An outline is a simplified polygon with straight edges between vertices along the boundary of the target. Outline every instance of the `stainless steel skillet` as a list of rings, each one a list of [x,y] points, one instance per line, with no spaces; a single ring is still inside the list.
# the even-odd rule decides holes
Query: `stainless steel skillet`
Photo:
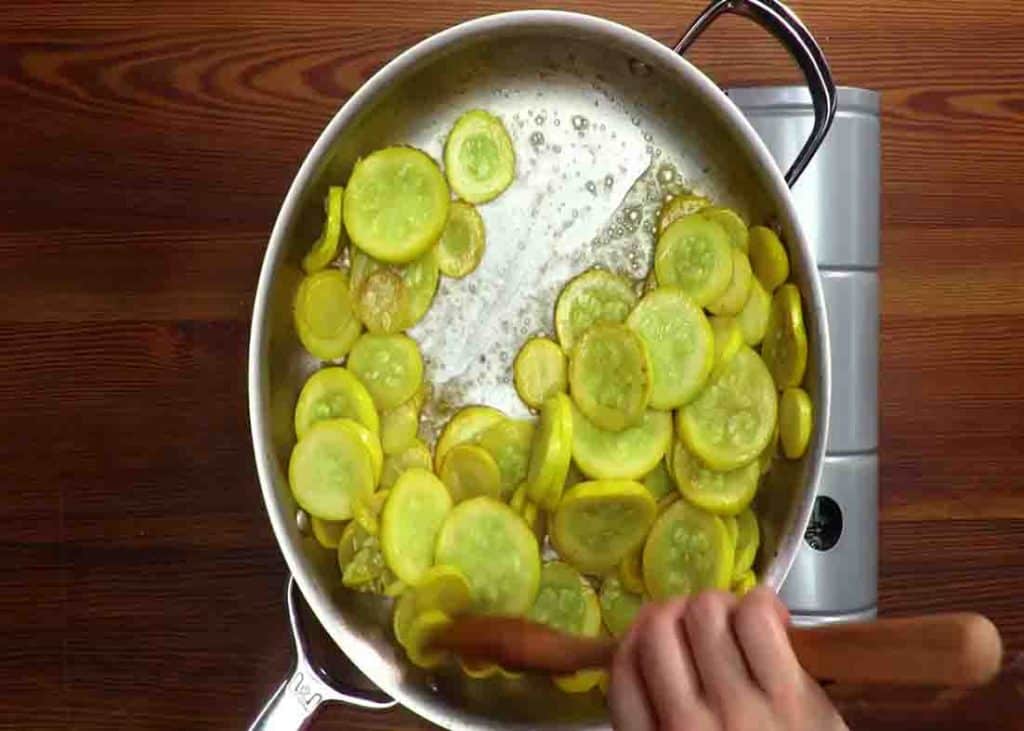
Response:
[[[278,215],[261,271],[252,324],[248,374],[253,445],[266,508],[285,559],[310,607],[336,644],[381,691],[437,725],[454,729],[594,729],[607,726],[600,695],[568,696],[543,679],[469,681],[456,673],[429,674],[411,666],[391,639],[387,602],[341,589],[334,558],[302,531],[284,473],[293,442],[292,412],[300,386],[317,365],[300,347],[291,324],[291,303],[301,275],[299,261],[320,228],[325,187],[345,180],[357,156],[387,144],[414,143],[439,159],[445,133],[462,110],[481,106],[503,117],[517,152],[517,181],[504,195],[480,209],[488,232],[488,250],[481,268],[469,279],[443,281],[430,313],[412,332],[421,344],[435,391],[427,422],[435,429],[458,404],[487,403],[513,414],[524,412],[508,381],[513,356],[526,335],[551,329],[551,314],[557,289],[575,273],[598,264],[638,277],[647,273],[654,216],[665,194],[689,187],[737,209],[750,221],[773,223],[787,242],[794,278],[802,291],[811,350],[807,386],[817,412],[809,453],[799,462],[777,464],[760,494],[757,508],[766,532],[758,569],[763,582],[777,588],[783,581],[801,540],[819,481],[829,414],[829,351],[824,302],[810,246],[800,228],[788,190],[821,142],[834,114],[835,92],[826,62],[805,27],[777,0],[717,0],[703,12],[672,50],[629,28],[595,17],[555,11],[512,12],[477,19],[439,33],[403,53],[374,76],[336,114],[303,162]],[[727,11],[751,16],[785,44],[806,74],[816,109],[815,129],[785,177],[742,114],[710,80],[680,55],[716,17]],[[270,713],[269,719],[298,718],[316,705],[292,682],[276,696],[282,708],[291,703],[296,714]]]

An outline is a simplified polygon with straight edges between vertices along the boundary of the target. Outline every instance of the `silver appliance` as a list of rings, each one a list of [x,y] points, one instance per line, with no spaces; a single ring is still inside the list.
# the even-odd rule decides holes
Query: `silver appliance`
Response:
[[[824,143],[793,188],[796,207],[821,273],[832,352],[831,418],[822,480],[805,539],[780,594],[792,612],[794,622],[803,625],[874,618],[877,608],[878,528],[878,400],[880,219],[880,94],[866,89],[839,87],[836,117]],[[726,92],[750,120],[781,168],[786,169],[798,153],[813,124],[814,115],[810,95],[805,86],[735,88]]]

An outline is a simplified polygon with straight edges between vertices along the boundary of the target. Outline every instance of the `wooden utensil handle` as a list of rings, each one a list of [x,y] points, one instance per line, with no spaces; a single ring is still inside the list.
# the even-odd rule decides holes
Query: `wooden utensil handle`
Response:
[[[494,663],[510,670],[528,670],[558,674],[568,674],[586,668],[601,667],[609,664],[615,651],[616,642],[608,638],[590,638],[571,635],[518,617],[478,616],[467,615],[458,618],[432,643],[438,648],[448,650],[466,659]]]
[[[849,683],[907,685],[976,686],[989,682],[999,671],[1002,655],[1002,644],[998,631],[988,619],[978,614],[961,613],[929,615],[807,628],[790,628],[789,636],[801,664],[816,679]]]
[[[985,684],[999,672],[1003,648],[995,625],[979,614],[942,614],[805,628],[789,628],[789,635],[796,654],[804,668],[816,679],[862,684],[973,686]],[[609,664],[617,644],[608,638],[587,638],[568,635],[520,618],[480,616],[459,617],[434,643],[467,659],[493,662],[512,670],[531,670],[559,674]]]

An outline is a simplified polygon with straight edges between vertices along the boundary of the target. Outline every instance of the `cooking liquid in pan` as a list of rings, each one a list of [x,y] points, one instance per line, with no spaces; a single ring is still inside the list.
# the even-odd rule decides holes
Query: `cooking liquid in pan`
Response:
[[[516,417],[527,414],[509,379],[515,354],[529,336],[553,333],[552,317],[556,298],[566,280],[597,265],[628,277],[640,288],[650,269],[658,210],[667,196],[689,189],[680,161],[661,147],[626,105],[596,83],[588,89],[573,85],[571,98],[559,93],[556,104],[546,103],[543,91],[524,92],[514,87],[496,89],[490,95],[478,91],[451,115],[479,105],[503,117],[517,153],[517,178],[511,187],[495,201],[479,207],[487,232],[487,248],[480,268],[466,279],[442,278],[431,312],[410,333],[421,343],[433,394],[423,413],[423,434],[432,440],[458,407],[483,402]],[[445,137],[427,132],[410,141],[440,160]],[[650,74],[650,68],[636,60],[629,65],[630,74]]]

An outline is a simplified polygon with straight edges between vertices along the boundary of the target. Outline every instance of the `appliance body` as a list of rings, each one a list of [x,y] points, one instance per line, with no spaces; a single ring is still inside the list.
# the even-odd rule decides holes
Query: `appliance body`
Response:
[[[874,618],[877,607],[878,527],[878,404],[880,224],[880,97],[875,91],[840,86],[837,90],[837,115],[824,143],[793,188],[795,204],[816,259],[824,291],[832,356],[831,412],[823,474],[806,537],[780,593],[798,624],[806,625]],[[727,93],[745,114],[783,170],[792,161],[811,127],[814,113],[809,93],[805,87],[784,86],[730,89]]]

